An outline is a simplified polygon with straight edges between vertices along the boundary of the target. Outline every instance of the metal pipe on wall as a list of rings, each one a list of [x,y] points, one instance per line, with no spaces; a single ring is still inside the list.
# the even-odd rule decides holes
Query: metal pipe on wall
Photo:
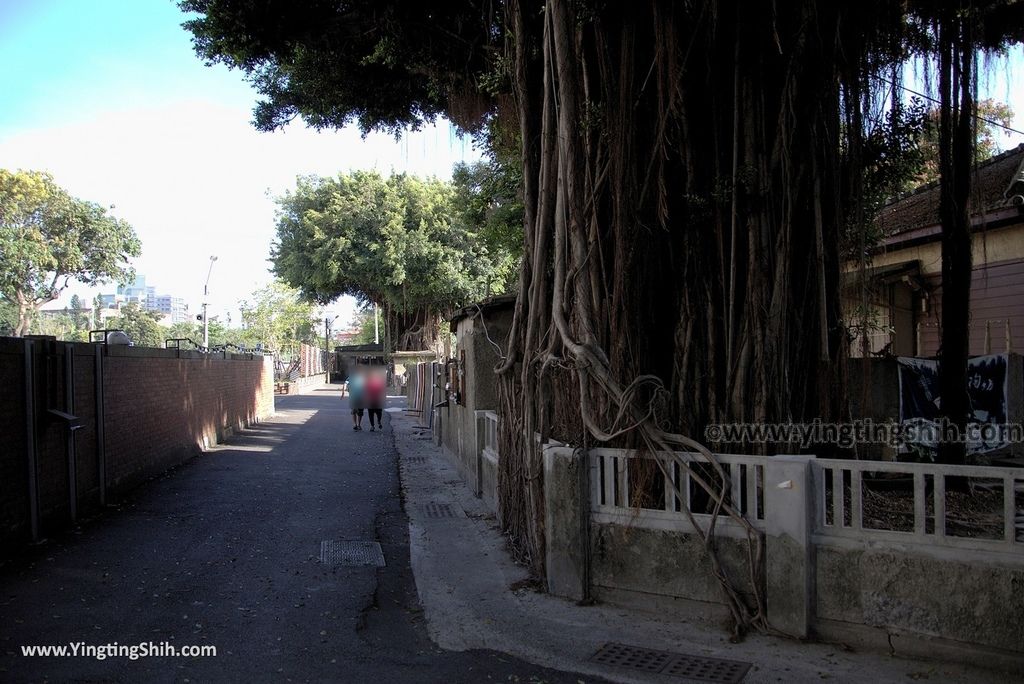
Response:
[[[107,506],[107,490],[104,424],[103,357],[105,345],[95,345],[94,381],[95,395],[95,425],[98,483],[100,507]]]
[[[28,470],[28,484],[30,533],[32,542],[37,544],[40,540],[37,461],[36,446],[36,425],[35,416],[36,406],[34,376],[34,344],[32,340],[24,340],[24,373],[26,428],[26,451]]]
[[[66,439],[66,452],[67,456],[69,511],[72,524],[77,523],[78,504],[77,481],[77,462],[75,429],[69,424]],[[74,374],[74,350],[72,344],[64,344],[65,400],[65,412],[74,416],[74,393],[75,389]]]

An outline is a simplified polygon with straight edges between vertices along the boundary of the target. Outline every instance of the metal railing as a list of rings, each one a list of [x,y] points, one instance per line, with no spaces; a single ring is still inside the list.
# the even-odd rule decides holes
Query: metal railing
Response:
[[[591,505],[594,521],[600,523],[617,523],[657,529],[693,532],[687,509],[699,523],[710,518],[713,504],[700,485],[668,455],[659,456],[676,487],[668,486],[663,471],[654,462],[655,455],[618,449],[595,449],[590,451],[591,483]],[[764,471],[765,457],[737,455],[717,455],[729,483],[728,501],[756,528],[763,529],[765,524],[764,487]],[[699,454],[679,452],[674,454],[700,473],[705,481],[713,482],[717,476]],[[744,534],[742,527],[721,514],[717,526],[727,536],[740,536]],[[646,467],[637,465],[642,461],[649,461]],[[682,496],[677,495],[677,487]]]
[[[817,459],[811,462],[814,503],[814,535],[818,541],[838,540],[877,541],[1021,553],[1024,549],[1024,470],[998,467]]]

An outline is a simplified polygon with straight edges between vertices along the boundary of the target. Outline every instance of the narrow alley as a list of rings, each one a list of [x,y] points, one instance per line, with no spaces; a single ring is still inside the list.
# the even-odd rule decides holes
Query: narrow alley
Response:
[[[319,389],[307,395],[277,398],[277,415],[134,492],[113,511],[82,524],[78,530],[29,549],[0,568],[0,681],[25,681],[366,681],[385,682],[576,681],[580,678],[547,670],[489,651],[443,652],[427,638],[410,569],[407,520],[401,506],[397,461],[392,432],[351,431],[346,404],[336,389]],[[137,658],[25,657],[19,652],[24,645],[137,644],[142,642],[216,646],[216,657]],[[321,541],[379,541],[386,567],[332,565],[321,562]]]

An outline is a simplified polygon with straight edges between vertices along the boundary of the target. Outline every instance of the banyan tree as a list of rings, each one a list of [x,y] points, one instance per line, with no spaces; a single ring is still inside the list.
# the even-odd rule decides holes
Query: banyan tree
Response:
[[[708,422],[779,422],[845,418],[844,372],[848,338],[840,316],[840,261],[867,248],[872,212],[886,192],[898,185],[904,74],[914,62],[939,103],[943,238],[943,338],[941,362],[944,409],[954,423],[966,420],[966,329],[970,271],[968,201],[979,55],[1022,39],[1024,4],[999,0],[968,2],[645,0],[363,1],[187,0],[182,6],[200,15],[188,24],[201,57],[243,69],[264,97],[254,113],[256,126],[270,130],[300,116],[313,126],[397,130],[444,116],[495,146],[516,149],[521,157],[524,247],[513,327],[497,373],[501,386],[501,521],[522,558],[538,567],[544,548],[541,467],[532,433],[551,434],[580,447],[609,442],[633,448],[698,451],[713,464],[699,475],[723,514],[735,515],[721,495],[727,478],[715,478],[713,457],[697,440]],[[721,577],[738,629],[768,627],[760,600],[739,597]],[[759,541],[751,530],[752,566],[758,563]]]

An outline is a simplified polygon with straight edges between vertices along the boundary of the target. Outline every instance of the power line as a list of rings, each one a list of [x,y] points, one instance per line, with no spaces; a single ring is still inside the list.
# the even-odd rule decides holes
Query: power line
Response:
[[[894,87],[898,87],[905,91],[937,104],[942,104],[939,99],[905,86],[901,84],[897,84],[890,80],[880,76],[875,76],[875,78]],[[975,114],[973,117],[979,120],[1017,134],[1024,135],[1024,131],[1019,130],[988,118]]]

